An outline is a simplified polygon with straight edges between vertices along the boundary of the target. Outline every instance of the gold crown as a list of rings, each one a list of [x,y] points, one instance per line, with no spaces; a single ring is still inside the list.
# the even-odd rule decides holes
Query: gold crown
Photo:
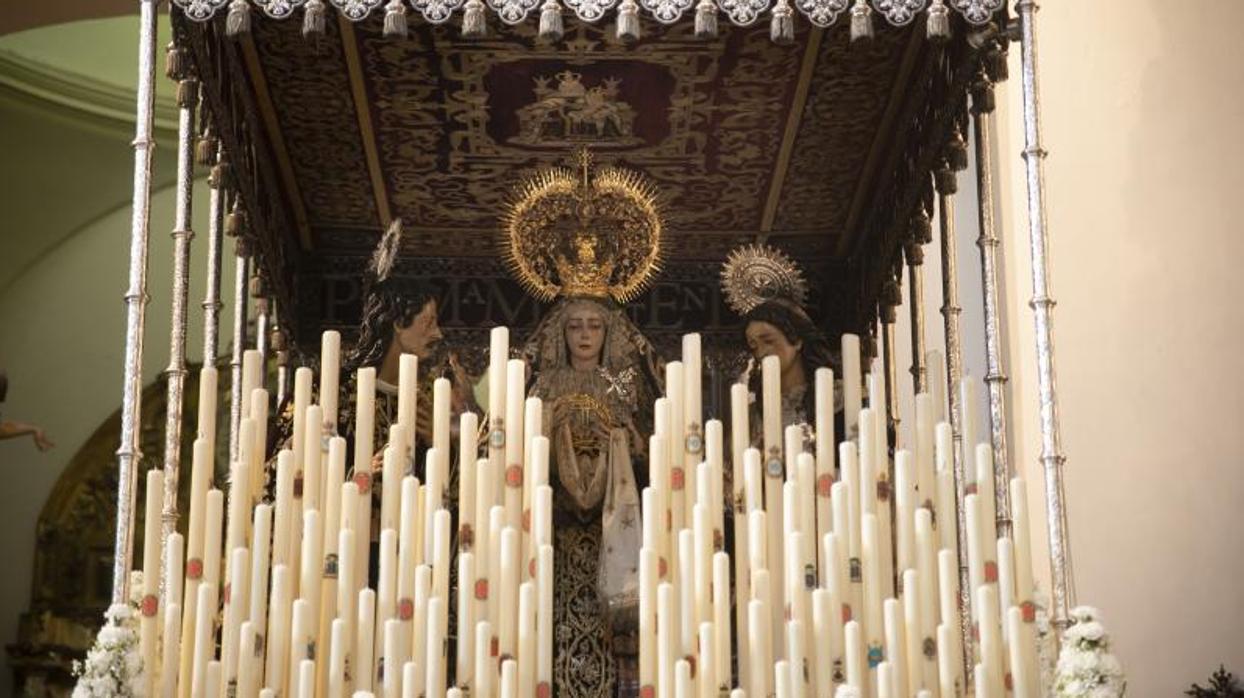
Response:
[[[516,278],[537,298],[549,301],[557,296],[611,298],[623,304],[636,296],[659,269],[662,237],[662,224],[655,187],[638,173],[613,167],[591,169],[591,157],[585,148],[576,153],[578,173],[565,168],[545,169],[533,175],[519,187],[506,215],[504,254]]]

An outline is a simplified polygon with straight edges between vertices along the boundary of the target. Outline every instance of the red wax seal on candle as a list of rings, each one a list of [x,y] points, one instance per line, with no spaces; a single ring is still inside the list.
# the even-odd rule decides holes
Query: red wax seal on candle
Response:
[[[724,547],[724,535],[720,529],[714,529],[713,536],[713,540],[714,550],[722,550]]]
[[[1036,605],[1031,601],[1026,601],[1021,604],[1022,620],[1026,623],[1031,623],[1035,622],[1036,616]]]
[[[518,465],[509,465],[505,472],[505,476],[506,486],[515,488],[521,487],[522,483],[523,475],[522,467]]]
[[[685,660],[690,664],[690,670],[691,678],[694,679],[696,675],[696,657],[692,655],[686,655]]]
[[[550,698],[551,694],[551,687],[549,683],[543,681],[538,683],[536,690],[536,694],[537,698]]]
[[[353,477],[353,481],[356,485],[360,494],[366,494],[370,491],[371,477],[369,473],[363,472],[357,472]]]
[[[834,483],[834,479],[832,475],[827,473],[821,475],[817,478],[816,487],[817,494],[822,497],[827,498],[831,496],[831,490]]]
[[[522,513],[521,522],[522,530],[525,532],[530,532],[530,525],[531,513],[530,509],[525,509]]]
[[[972,637],[975,642],[979,642],[980,637],[979,624],[976,622],[972,622]]]
[[[841,611],[842,621],[844,624],[851,621],[853,616],[852,610],[849,604],[843,603]]]
[[[408,598],[402,598],[398,604],[398,613],[399,619],[404,621],[413,618],[414,605],[412,600]]]
[[[499,638],[495,636],[491,637],[490,654],[493,657],[497,657],[499,653]],[[498,672],[500,672],[500,663],[498,663]]]
[[[231,584],[226,584],[223,589],[223,603],[227,605],[231,600]]]
[[[142,598],[140,606],[141,610],[141,614],[145,617],[155,617],[158,610],[158,597],[152,594],[148,594]]]
[[[975,483],[969,483],[965,485],[965,495],[973,495],[978,493],[978,485]]]
[[[640,698],[655,698],[655,694],[656,695],[654,686],[650,685],[645,685],[640,688]]]
[[[531,578],[535,578],[537,573],[536,564],[536,559],[532,557],[529,561],[528,571]]]
[[[296,476],[293,483],[293,497],[296,499],[301,499],[303,495],[304,481],[303,473],[299,472]]]
[[[473,546],[473,529],[471,525],[463,523],[459,532],[459,546],[469,548]]]
[[[984,577],[986,582],[996,582],[998,578],[998,572],[997,563],[993,561],[986,561],[984,567]]]
[[[675,491],[680,491],[684,489],[685,483],[685,476],[683,468],[677,467],[671,469],[671,488]]]
[[[890,494],[890,490],[889,481],[882,479],[877,482],[877,498],[882,501],[888,501]]]
[[[1004,678],[1004,683],[1006,691],[1011,692],[1013,691],[1013,677],[1011,673],[1007,672]]]
[[[659,558],[658,568],[659,578],[665,578],[667,574],[667,570],[668,566],[666,559],[663,557]]]
[[[487,578],[481,578],[476,581],[474,589],[475,598],[478,600],[488,600],[489,586]]]
[[[186,569],[186,577],[193,580],[200,579],[203,573],[203,563],[201,559],[197,558],[192,558],[187,562]]]

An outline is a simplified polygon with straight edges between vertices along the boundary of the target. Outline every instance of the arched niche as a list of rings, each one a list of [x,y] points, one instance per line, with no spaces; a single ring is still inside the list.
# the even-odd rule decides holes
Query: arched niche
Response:
[[[121,426],[119,408],[94,431],[70,462],[54,486],[41,511],[37,522],[30,604],[19,620],[18,640],[7,648],[14,675],[14,695],[39,697],[70,696],[73,687],[72,662],[85,656],[101,623],[111,595],[114,536],[116,527],[117,455]],[[140,476],[152,467],[162,467],[167,399],[165,382],[160,379],[143,390],[140,434],[143,456]],[[181,445],[181,476],[179,482],[179,529],[184,533],[187,525],[191,459],[198,412],[198,369],[190,371],[186,380]],[[229,382],[227,377],[219,383],[217,425],[226,425],[217,440],[215,481],[221,482],[228,462]],[[145,514],[141,495],[135,516],[135,561],[142,559]]]

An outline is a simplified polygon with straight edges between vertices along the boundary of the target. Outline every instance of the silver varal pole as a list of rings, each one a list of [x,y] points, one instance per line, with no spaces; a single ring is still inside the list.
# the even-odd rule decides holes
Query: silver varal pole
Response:
[[[165,371],[167,387],[167,405],[163,464],[165,489],[162,516],[162,534],[165,539],[176,531],[178,518],[178,485],[180,462],[184,389],[187,372],[186,366],[187,304],[189,287],[191,242],[194,236],[192,228],[192,211],[194,164],[195,104],[198,86],[196,80],[182,78],[178,84],[177,95],[179,110],[178,164],[174,228],[171,234],[174,242],[169,364]]]
[[[1052,575],[1053,619],[1056,627],[1065,629],[1069,616],[1069,609],[1074,602],[1074,590],[1068,534],[1063,473],[1065,458],[1062,451],[1055,376],[1052,310],[1055,304],[1050,292],[1049,276],[1048,235],[1045,224],[1043,162],[1046,152],[1042,147],[1040,137],[1039,96],[1036,70],[1037,56],[1034,17],[1037,6],[1033,0],[1020,0],[1016,4],[1020,33],[1023,112],[1025,145],[1023,156],[1025,163],[1033,291],[1031,303],[1034,313],[1037,355],[1042,449],[1041,458],[1045,477],[1046,511]]]
[[[248,282],[250,267],[250,260],[245,237],[241,233],[239,222],[241,214],[236,205],[232,214],[236,249],[236,270],[234,292],[234,318],[231,368],[230,461],[237,461],[240,424],[243,409],[242,380],[242,361],[247,339]]]
[[[970,586],[969,575],[966,513],[964,503],[966,494],[964,464],[961,445],[962,437],[962,415],[960,401],[959,384],[962,374],[962,359],[959,318],[961,311],[958,295],[954,207],[954,195],[957,190],[956,174],[947,162],[935,172],[935,182],[938,199],[938,213],[942,276],[943,302],[941,312],[943,316],[946,351],[947,391],[954,446],[954,460],[953,469],[957,514],[960,597],[960,619],[965,662],[970,664],[973,653]],[[965,686],[971,683],[971,672],[965,670]]]
[[[998,275],[1000,243],[996,233],[994,199],[992,126],[994,101],[993,87],[982,68],[973,91],[972,117],[974,130],[979,226],[978,246],[981,258],[987,369],[985,380],[989,395],[990,425],[994,467],[996,522],[999,537],[1011,534],[1011,515],[1009,484],[1011,475],[1009,450],[1006,399],[1007,377],[1004,370],[1002,356],[1001,311]]]
[[[140,27],[134,156],[133,192],[128,287],[124,297],[127,313],[120,445],[118,451],[118,469],[117,522],[114,553],[112,605],[127,603],[129,594],[129,572],[132,560],[134,515],[139,464],[141,460],[140,431],[144,326],[147,297],[147,275],[151,162],[156,40],[156,0],[139,0]]]
[[[221,276],[223,205],[223,181],[227,167],[217,144],[216,157],[217,162],[212,168],[209,180],[210,191],[209,202],[209,222],[207,248],[206,290],[202,306],[204,313],[204,331],[203,366],[216,366],[218,359],[217,354],[219,346],[219,315],[223,305],[221,301]]]

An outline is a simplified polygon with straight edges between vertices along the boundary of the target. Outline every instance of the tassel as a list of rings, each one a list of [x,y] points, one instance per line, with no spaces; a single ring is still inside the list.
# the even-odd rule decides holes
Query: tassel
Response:
[[[871,16],[873,11],[867,4],[865,0],[857,0],[851,10],[850,37],[851,42],[863,40],[871,40],[874,36],[874,30]]]
[[[942,0],[933,0],[928,10],[926,28],[926,35],[929,40],[935,42],[942,42],[948,39],[950,35],[950,26],[949,11]]]
[[[462,29],[462,35],[467,38],[481,38],[485,36],[487,32],[484,3],[480,0],[468,0],[465,6]]]
[[[191,79],[184,79],[177,82],[176,97],[176,103],[179,108],[193,108],[197,100],[199,86],[197,80]]]
[[[184,74],[184,62],[182,53],[172,41],[167,45],[166,54],[166,77],[172,80],[180,80]]]
[[[543,5],[539,25],[539,38],[551,42],[556,42],[562,39],[564,32],[562,10],[557,0],[546,0]]]
[[[717,37],[718,33],[718,26],[717,9],[712,0],[701,0],[697,6],[694,29],[695,37],[701,39],[712,39]]]
[[[632,0],[624,0],[620,6],[617,19],[617,38],[623,41],[637,41],[641,36],[638,12],[638,5]]]
[[[214,189],[218,189],[222,186],[224,177],[224,171],[221,164],[218,164],[211,167],[209,171],[208,182],[209,186]]]
[[[226,25],[226,37],[235,38],[250,32],[251,26],[251,9],[248,0],[232,0],[227,16]]]
[[[771,41],[779,45],[786,45],[792,43],[794,39],[793,18],[793,13],[788,3],[784,0],[780,0],[774,5],[771,15],[771,29],[770,33]]]
[[[323,36],[325,29],[325,8],[323,0],[309,0],[306,5],[304,15],[302,31],[304,38],[318,37]]]
[[[198,139],[196,145],[195,156],[196,164],[203,167],[214,165],[215,157],[217,146],[215,138],[209,132]]]
[[[235,238],[239,237],[242,230],[243,222],[243,214],[240,209],[235,205],[233,209],[224,217],[224,232],[226,236]]]
[[[384,18],[383,33],[384,37],[407,37],[408,33],[406,9],[401,0],[391,0],[386,6],[386,13]]]
[[[949,167],[956,172],[965,170],[968,165],[968,151],[967,144],[957,128],[952,133],[946,147],[946,156]]]

